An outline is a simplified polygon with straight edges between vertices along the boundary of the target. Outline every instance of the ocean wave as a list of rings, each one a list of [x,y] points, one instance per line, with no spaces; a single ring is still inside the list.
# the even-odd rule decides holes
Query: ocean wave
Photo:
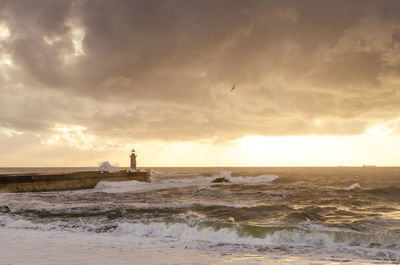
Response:
[[[133,180],[131,181],[120,181],[116,182],[112,181],[101,181],[95,186],[94,191],[99,192],[114,193],[135,192],[145,192],[158,189],[161,188],[154,185],[151,185],[151,183],[141,182]]]
[[[196,186],[200,189],[207,189],[206,187],[217,184],[212,182],[214,179],[222,177],[230,181],[221,185],[242,184],[270,184],[279,177],[274,175],[263,175],[243,177],[243,176],[232,177],[230,171],[221,171],[221,172],[211,177],[192,177],[170,178],[154,178],[151,183],[135,181],[121,181],[117,182],[103,181],[99,182],[94,189],[95,192],[115,193],[136,192],[146,192],[155,190],[186,187]]]
[[[365,190],[365,192],[374,195],[381,195],[397,197],[397,198],[400,197],[400,187],[398,186],[389,186],[385,187],[376,188]]]
[[[3,200],[2,204],[6,204],[10,208],[11,212],[20,212],[33,210],[36,211],[68,211],[75,212],[81,209],[93,208],[97,208],[100,206],[95,203],[51,203],[43,201],[37,200],[25,200],[27,201],[19,200]],[[108,206],[103,204],[102,208]],[[110,206],[114,206],[111,203]]]
[[[336,231],[304,230],[296,228],[269,228],[246,225],[241,225],[229,224],[219,225],[207,223],[202,223],[195,225],[191,225],[184,223],[170,223],[155,222],[151,223],[118,223],[115,233],[126,234],[142,237],[171,238],[183,241],[204,241],[214,243],[253,245],[272,246],[280,245],[289,246],[306,246],[331,248],[334,247],[360,247],[382,249],[388,248],[391,251],[399,251],[398,238],[392,237],[390,235],[361,233],[352,231]]]
[[[392,260],[399,261],[400,253],[399,238],[386,234],[361,233],[352,231],[328,230],[323,231],[314,229],[308,230],[297,228],[267,227],[261,227],[249,225],[242,225],[231,223],[199,222],[186,223],[184,222],[174,223],[158,222],[143,222],[133,223],[129,222],[99,223],[90,223],[82,221],[78,223],[71,223],[60,221],[56,221],[45,223],[37,223],[27,220],[17,219],[7,216],[0,216],[0,225],[6,228],[31,229],[42,230],[46,231],[51,230],[57,230],[81,232],[114,233],[123,236],[134,236],[140,238],[170,239],[175,241],[186,242],[208,242],[214,244],[246,245],[251,246],[262,246],[309,247],[325,249],[330,249],[345,248],[366,253],[381,252],[386,257],[390,256]],[[195,213],[187,213],[201,218],[201,214]]]
[[[280,177],[273,175],[268,175],[264,174],[256,176],[247,176],[245,177],[241,176],[233,177],[231,171],[222,171],[210,178],[211,179],[219,178],[223,178],[227,179],[230,183],[237,184],[250,184],[267,183],[272,182]]]
[[[10,209],[12,215],[39,221],[44,219],[51,220],[55,218],[59,219],[78,218],[103,218],[108,219],[151,220],[158,220],[161,218],[165,220],[189,219],[218,220],[223,221],[230,217],[241,222],[253,219],[262,218],[268,215],[269,223],[276,221],[276,216],[285,213],[294,211],[293,209],[284,204],[272,205],[260,205],[251,207],[235,205],[237,207],[218,204],[195,203],[194,202],[189,204],[185,203],[181,204],[174,203],[170,203],[166,205],[157,205],[155,204],[149,205],[138,203],[131,204],[127,203],[112,204],[112,203],[102,204],[102,206],[89,204],[81,204],[71,208],[69,205],[54,207],[50,205],[46,208],[41,205],[41,207],[22,207],[13,205]]]
[[[36,222],[25,219],[19,219],[14,216],[0,215],[0,226],[7,229],[30,229],[46,231],[61,231],[107,233],[123,236],[135,237],[139,239],[171,240],[175,242],[183,242],[187,244],[207,243],[212,244],[243,245],[257,247],[277,247],[299,251],[310,248],[336,252],[338,249],[377,259],[400,261],[400,248],[399,239],[387,233],[364,233],[347,230],[330,230],[326,227],[314,226],[310,229],[295,227],[265,227],[237,224],[233,218],[224,223],[209,221],[198,221],[194,219],[201,220],[205,217],[200,213],[193,211],[185,214],[180,222],[132,222],[124,221],[104,222],[92,219],[77,219],[73,222],[60,220],[49,222]],[[186,217],[195,217],[186,222]]]
[[[277,204],[275,197],[279,194],[285,195],[288,192],[284,190],[278,192],[274,192],[271,200],[268,193],[265,196],[265,202],[258,202],[235,199],[224,200],[226,199],[216,200],[210,199],[206,196],[200,200],[196,194],[199,192],[213,192],[212,186],[197,186],[191,192],[197,196],[181,200],[165,200],[159,201],[156,194],[153,200],[144,200],[138,201],[135,199],[138,195],[134,194],[132,200],[126,199],[122,201],[117,199],[111,194],[105,198],[103,194],[94,194],[87,191],[73,191],[68,194],[60,201],[50,201],[48,197],[31,197],[36,194],[32,193],[30,197],[25,194],[20,193],[16,194],[8,194],[8,196],[1,196],[1,204],[8,206],[12,213],[16,214],[25,215],[29,213],[40,214],[40,216],[48,216],[54,214],[65,214],[65,215],[82,213],[83,216],[90,212],[99,213],[121,209],[132,211],[147,211],[151,212],[156,210],[163,211],[170,209],[186,211],[193,209],[200,209],[204,212],[214,209],[225,209],[229,212],[233,209],[242,209],[244,216],[248,215],[246,211],[257,212],[264,210],[272,210],[276,208],[278,210],[288,210],[285,208],[279,208],[281,204]],[[115,188],[106,185],[98,187],[98,190],[92,192],[96,193],[102,189],[108,189],[110,193],[114,188],[116,193],[123,192],[118,184]],[[127,187],[127,192],[132,191],[131,187]],[[119,183],[117,182],[106,182],[105,184]],[[138,182],[139,187],[144,183]]]

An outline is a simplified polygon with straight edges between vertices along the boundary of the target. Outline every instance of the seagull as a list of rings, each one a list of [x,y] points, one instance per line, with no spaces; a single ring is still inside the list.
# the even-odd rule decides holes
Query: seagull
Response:
[[[235,88],[235,83],[231,89],[231,93]]]

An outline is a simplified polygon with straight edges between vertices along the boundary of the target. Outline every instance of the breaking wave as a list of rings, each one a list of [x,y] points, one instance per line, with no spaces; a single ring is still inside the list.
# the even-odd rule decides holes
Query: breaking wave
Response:
[[[278,179],[278,176],[272,175],[263,175],[243,177],[244,176],[233,177],[229,171],[221,171],[220,173],[210,177],[184,177],[176,178],[156,177],[152,178],[152,182],[148,183],[136,181],[121,181],[117,182],[103,181],[99,182],[93,190],[97,192],[113,193],[136,192],[146,192],[155,190],[175,188],[197,186],[202,189],[206,189],[210,186],[216,184],[211,182],[217,178],[224,178],[230,182],[223,185],[236,184],[271,184],[274,180]]]
[[[244,177],[240,176],[236,177],[232,177],[232,173],[229,171],[222,171],[215,175],[209,179],[221,178],[221,177],[226,179],[235,184],[249,184],[266,183],[271,182],[280,177],[273,175],[266,175],[250,176]]]
[[[298,228],[263,227],[230,223],[200,222],[187,223],[183,222],[178,223],[152,222],[147,223],[143,222],[134,223],[121,221],[107,224],[103,223],[80,222],[76,223],[72,223],[60,221],[55,221],[47,223],[35,223],[28,220],[21,220],[6,216],[0,216],[0,226],[8,228],[21,229],[31,229],[47,231],[54,230],[94,232],[99,233],[110,233],[122,236],[133,236],[139,238],[150,238],[168,240],[173,240],[174,242],[199,243],[203,242],[215,244],[242,245],[253,246],[272,247],[281,246],[298,249],[300,252],[302,248],[314,248],[323,249],[327,251],[336,251],[339,249],[360,255],[376,258],[395,261],[400,261],[400,251],[399,238],[386,234],[378,234],[354,232],[354,231],[305,230]],[[204,217],[196,213],[188,213],[200,217]]]
[[[350,246],[377,247],[385,247],[400,250],[398,243],[398,238],[392,237],[388,235],[379,235],[349,231],[329,231],[303,230],[296,228],[276,228],[262,227],[247,225],[205,223],[200,223],[193,225],[182,223],[171,223],[155,222],[153,223],[118,223],[115,232],[122,234],[129,234],[141,237],[170,237],[182,240],[207,241],[214,243],[257,245],[278,245],[283,244],[287,246],[293,245],[322,246],[332,246],[338,244]]]

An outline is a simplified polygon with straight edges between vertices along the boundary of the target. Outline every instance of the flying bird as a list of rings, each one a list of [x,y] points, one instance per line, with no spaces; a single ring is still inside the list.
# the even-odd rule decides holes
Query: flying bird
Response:
[[[235,88],[235,83],[231,89],[231,93]]]

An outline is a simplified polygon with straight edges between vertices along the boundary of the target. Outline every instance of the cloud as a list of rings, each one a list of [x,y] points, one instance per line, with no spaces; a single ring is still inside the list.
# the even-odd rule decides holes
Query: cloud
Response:
[[[398,90],[400,69],[400,21],[397,15],[400,8],[398,1],[193,1],[2,1],[0,6],[0,127],[22,132],[27,132],[47,138],[57,135],[54,128],[62,124],[70,128],[80,128],[93,137],[108,138],[117,143],[150,140],[182,141],[234,139],[249,135],[283,136],[288,135],[346,135],[361,134],[375,124],[396,119],[400,110]],[[7,58],[13,66],[6,65],[1,58]],[[235,82],[237,88],[233,93],[229,90]]]

